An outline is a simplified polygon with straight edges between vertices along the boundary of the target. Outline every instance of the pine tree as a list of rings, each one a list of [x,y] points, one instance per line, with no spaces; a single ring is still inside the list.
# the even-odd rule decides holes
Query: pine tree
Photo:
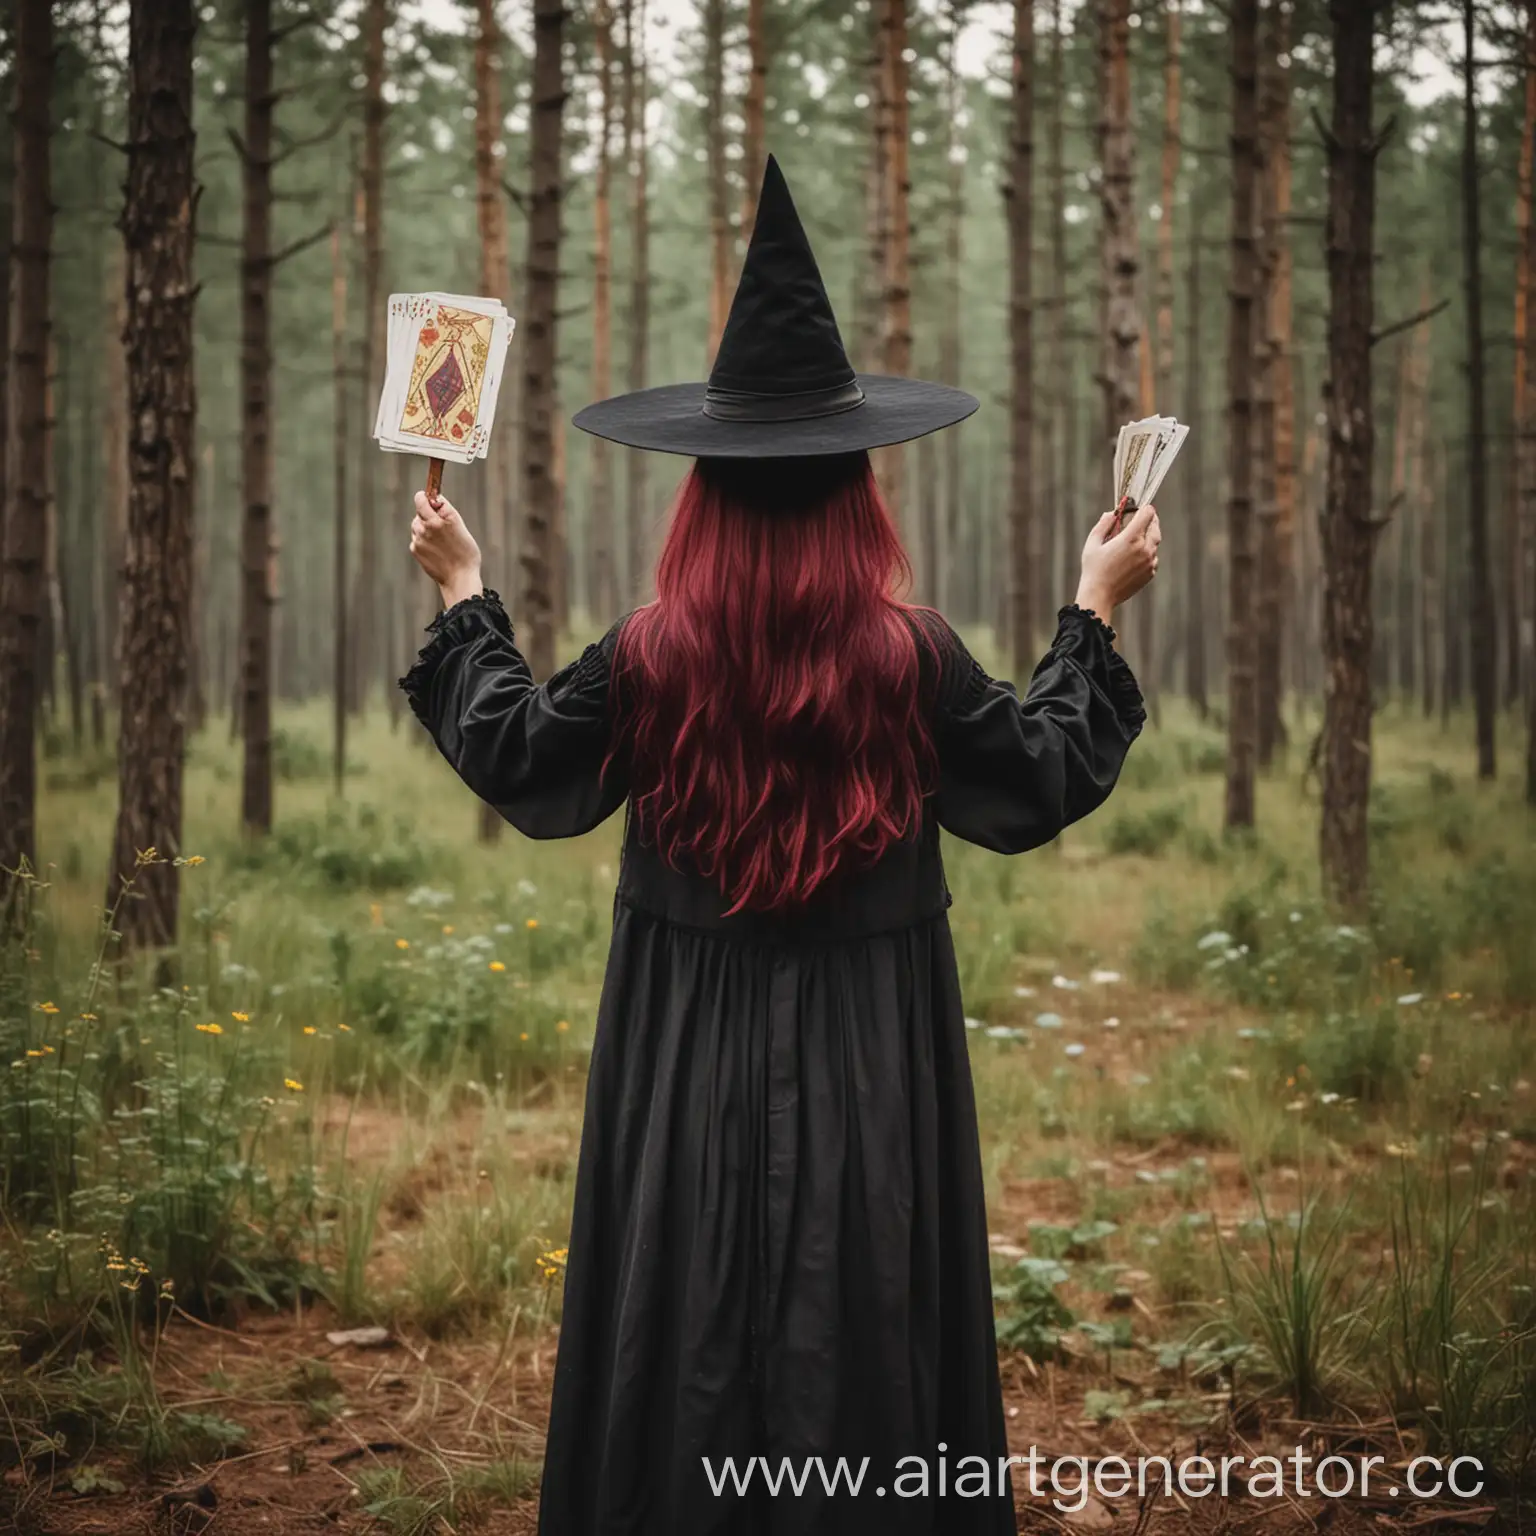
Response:
[[[119,802],[105,906],[117,910],[123,949],[171,944],[177,935],[183,775],[191,640],[189,614],[192,574],[195,398],[193,369],[194,247],[193,14],[191,0],[133,0],[129,14],[128,164],[123,215],[127,305],[125,340],[130,423],[128,521],[124,565],[118,758]]]

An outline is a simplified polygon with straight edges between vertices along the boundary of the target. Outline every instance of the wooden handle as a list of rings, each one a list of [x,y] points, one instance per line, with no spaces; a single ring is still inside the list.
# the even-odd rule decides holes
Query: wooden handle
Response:
[[[442,459],[430,458],[425,487],[426,495],[430,498],[435,498],[439,496],[444,463]]]

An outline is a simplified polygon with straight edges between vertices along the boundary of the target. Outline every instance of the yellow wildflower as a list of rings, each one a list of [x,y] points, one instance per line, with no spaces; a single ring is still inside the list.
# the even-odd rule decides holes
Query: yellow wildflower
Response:
[[[222,1035],[223,1027],[215,1021],[196,1025],[196,1029],[200,1032],[212,1035]]]
[[[240,1023],[248,1023],[250,1019],[250,1015],[246,1012],[240,1011],[233,1011],[231,1017],[236,1021]]]
[[[522,1032],[519,1037],[521,1042],[526,1042],[530,1039],[528,1033]]]
[[[505,971],[506,967],[504,963],[499,961],[493,961],[489,963],[489,970],[495,973],[500,973]]]
[[[455,930],[453,924],[444,924],[441,930],[444,936],[448,936],[453,934]]]
[[[559,1020],[556,1025],[557,1032],[566,1032],[569,1028],[569,1023],[565,1020]]]
[[[284,1082],[284,1086],[291,1091],[296,1092],[303,1092],[303,1084],[299,1081],[293,1078],[285,1077]]]
[[[402,937],[396,939],[395,944],[396,948],[403,951],[410,948],[410,941]]]
[[[37,1005],[37,1009],[46,1015],[56,1015],[59,1011],[58,1007],[51,1001],[46,1001]]]
[[[338,1026],[339,1030],[343,1032],[352,1032],[351,1028],[352,1027],[345,1023],[339,1023]]]
[[[317,1030],[316,1026],[310,1025],[312,1026],[304,1026],[303,1033],[307,1036],[312,1036],[316,1034]]]
[[[525,925],[528,930],[535,930],[539,925],[538,919],[534,918],[528,918]]]
[[[97,1021],[98,1017],[94,1012],[84,1012],[78,1015],[79,1019],[83,1021],[92,1022]]]

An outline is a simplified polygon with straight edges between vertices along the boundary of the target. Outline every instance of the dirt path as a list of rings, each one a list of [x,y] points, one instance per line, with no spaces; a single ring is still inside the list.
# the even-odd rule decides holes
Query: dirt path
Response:
[[[547,1413],[554,1340],[503,1351],[498,1340],[455,1343],[394,1339],[381,1348],[337,1347],[325,1338],[331,1322],[321,1308],[301,1317],[249,1317],[235,1333],[177,1320],[162,1340],[158,1374],[166,1405],[230,1420],[246,1429],[243,1451],[176,1476],[146,1478],[116,1457],[84,1458],[49,1475],[40,1464],[25,1491],[13,1467],[2,1489],[17,1536],[135,1536],[139,1533],[216,1533],[220,1536],[390,1530],[366,1511],[359,1490],[403,1474],[426,1504],[444,1493],[444,1474],[494,1462],[507,1466],[511,1502],[485,1503],[470,1527],[493,1536],[532,1536],[536,1529],[536,1471]],[[1005,1359],[1005,1393],[1011,1449],[1022,1457],[1037,1447],[1044,1499],[1028,1499],[1025,1473],[1015,1473],[1021,1531],[1254,1532],[1259,1536],[1326,1529],[1341,1536],[1384,1530],[1520,1530],[1517,1514],[1497,1517],[1487,1504],[1338,1500],[1250,1497],[1064,1498],[1053,1508],[1048,1458],[1292,1453],[1299,1442],[1313,1455],[1382,1453],[1388,1469],[1402,1454],[1384,1429],[1306,1426],[1252,1415],[1237,1429],[1197,1436],[1172,1421],[1143,1416],[1102,1425],[1081,1417],[1085,1393],[1107,1384],[1100,1365],[1087,1359],[1043,1369],[1018,1356]],[[69,1489],[84,1464],[123,1484],[121,1491],[78,1496]],[[1074,1488],[1080,1473],[1064,1464],[1061,1485]]]

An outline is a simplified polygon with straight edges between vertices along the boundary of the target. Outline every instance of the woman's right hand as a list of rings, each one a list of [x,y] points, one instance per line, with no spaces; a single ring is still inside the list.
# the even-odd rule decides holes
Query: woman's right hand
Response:
[[[1108,624],[1113,609],[1133,596],[1151,581],[1157,569],[1161,529],[1154,505],[1143,505],[1119,532],[1114,532],[1115,512],[1104,513],[1091,532],[1083,549],[1080,584],[1076,600],[1078,606],[1091,609]]]

